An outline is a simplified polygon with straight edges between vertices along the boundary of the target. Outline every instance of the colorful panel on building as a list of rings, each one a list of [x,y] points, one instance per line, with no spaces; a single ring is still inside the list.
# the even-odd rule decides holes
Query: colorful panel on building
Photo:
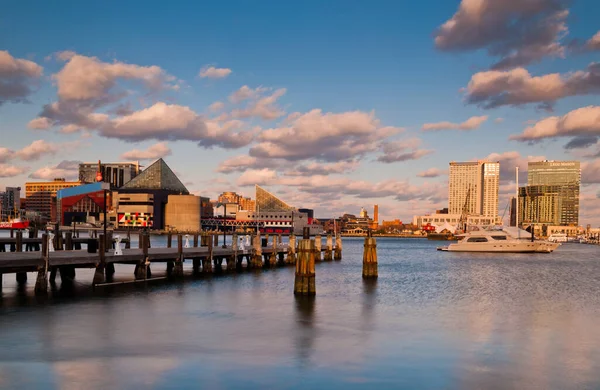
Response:
[[[118,213],[118,223],[119,227],[153,227],[153,217],[151,213]]]

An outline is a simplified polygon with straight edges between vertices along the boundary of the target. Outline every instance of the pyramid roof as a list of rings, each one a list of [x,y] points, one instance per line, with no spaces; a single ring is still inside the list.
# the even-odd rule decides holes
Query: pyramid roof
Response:
[[[256,184],[256,209],[262,211],[287,211],[294,210],[294,208],[261,187]]]
[[[160,158],[123,186],[122,189],[165,190],[175,191],[182,194],[190,194],[187,189],[179,179],[162,158]]]

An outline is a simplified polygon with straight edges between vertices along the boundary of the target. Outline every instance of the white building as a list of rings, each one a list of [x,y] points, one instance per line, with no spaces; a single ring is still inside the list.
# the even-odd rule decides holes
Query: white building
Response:
[[[448,202],[449,215],[458,215],[462,214],[468,194],[467,213],[472,215],[497,218],[498,214],[499,174],[499,162],[477,161],[475,162],[450,162]]]

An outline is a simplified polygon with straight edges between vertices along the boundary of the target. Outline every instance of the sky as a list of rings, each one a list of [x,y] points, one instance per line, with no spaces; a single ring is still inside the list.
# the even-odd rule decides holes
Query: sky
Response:
[[[55,2],[5,1],[0,14],[0,188],[59,177],[76,180],[78,162],[140,160],[145,167],[162,156],[192,193],[215,199],[221,191],[233,191],[254,197],[254,184],[261,185],[296,207],[315,208],[317,217],[331,217],[379,205],[380,219],[401,219],[405,221],[447,206],[447,163],[483,159],[501,162],[499,215],[508,217],[507,204],[515,189],[514,170],[521,168],[520,185],[525,184],[528,160],[581,160],[582,175],[580,223],[600,226],[600,25],[600,2],[589,0],[561,0],[329,1],[118,2]]]

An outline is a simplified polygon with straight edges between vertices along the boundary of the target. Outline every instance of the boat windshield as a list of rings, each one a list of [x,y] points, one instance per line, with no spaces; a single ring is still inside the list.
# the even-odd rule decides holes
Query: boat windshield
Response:
[[[485,237],[470,237],[472,238],[468,238],[467,242],[488,242],[487,238]]]
[[[504,235],[496,235],[491,237],[495,240],[507,240],[507,237]]]

